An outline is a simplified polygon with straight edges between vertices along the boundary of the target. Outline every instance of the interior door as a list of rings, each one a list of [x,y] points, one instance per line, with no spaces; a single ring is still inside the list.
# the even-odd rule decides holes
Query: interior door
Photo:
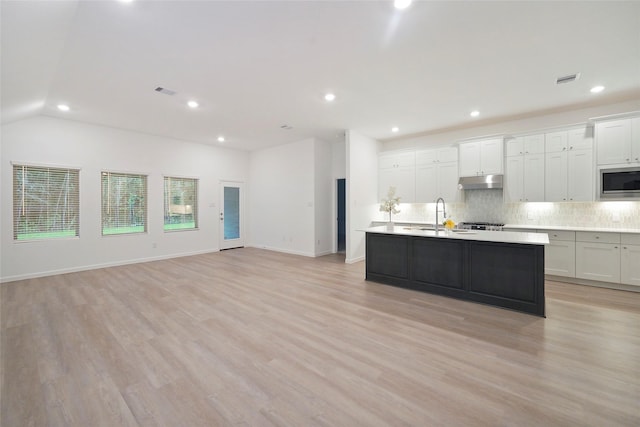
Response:
[[[220,250],[240,247],[244,247],[243,216],[243,184],[238,182],[220,182],[220,210],[219,214],[220,224],[220,228],[219,232],[220,238]]]

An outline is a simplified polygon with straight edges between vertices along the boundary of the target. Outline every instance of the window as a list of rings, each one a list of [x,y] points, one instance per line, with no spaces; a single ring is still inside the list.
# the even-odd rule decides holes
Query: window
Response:
[[[169,177],[164,177],[164,231],[191,229],[197,228],[197,179]]]
[[[106,172],[102,172],[102,235],[109,235],[131,233],[143,233],[147,231],[147,177],[143,175]]]
[[[23,240],[74,237],[79,235],[79,170],[21,165],[13,165],[13,194],[14,240]]]

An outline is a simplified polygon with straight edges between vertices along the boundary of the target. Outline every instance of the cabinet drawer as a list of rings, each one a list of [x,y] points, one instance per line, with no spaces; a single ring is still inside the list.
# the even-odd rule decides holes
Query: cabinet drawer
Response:
[[[583,242],[606,243],[620,243],[620,233],[596,232],[582,232],[578,231],[580,232],[576,232],[576,241]]]
[[[538,230],[538,232],[543,233],[548,233],[549,240],[564,241],[576,241],[576,232],[572,231],[556,230]]]
[[[640,245],[640,234],[625,233],[621,233],[621,243],[626,244]]]

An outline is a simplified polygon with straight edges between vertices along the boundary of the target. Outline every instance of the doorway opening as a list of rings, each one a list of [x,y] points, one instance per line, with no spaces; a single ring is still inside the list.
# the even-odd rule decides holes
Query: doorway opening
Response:
[[[337,179],[337,227],[337,244],[336,248],[338,253],[344,253],[346,250],[346,179]]]

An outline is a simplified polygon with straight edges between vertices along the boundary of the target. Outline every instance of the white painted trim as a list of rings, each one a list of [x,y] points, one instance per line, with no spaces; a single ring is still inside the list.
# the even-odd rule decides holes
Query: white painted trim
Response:
[[[345,263],[348,264],[352,264],[363,261],[365,260],[365,256],[361,256],[361,257],[352,258],[348,259],[345,259]]]
[[[640,292],[640,287],[638,286],[624,284],[618,283],[597,281],[572,277],[549,275],[545,275],[545,280],[567,283],[581,285],[605,288],[619,290],[635,292]]]
[[[4,277],[0,277],[0,283],[5,283],[22,280],[52,276],[62,274],[72,273],[97,269],[149,262],[191,256],[219,252],[219,248],[212,250],[206,250],[151,257],[106,263],[89,265],[62,269],[39,272],[29,274]]]
[[[292,250],[262,245],[248,244],[244,247],[249,247],[283,253],[308,257],[312,258],[317,256],[319,256],[313,253]]]

